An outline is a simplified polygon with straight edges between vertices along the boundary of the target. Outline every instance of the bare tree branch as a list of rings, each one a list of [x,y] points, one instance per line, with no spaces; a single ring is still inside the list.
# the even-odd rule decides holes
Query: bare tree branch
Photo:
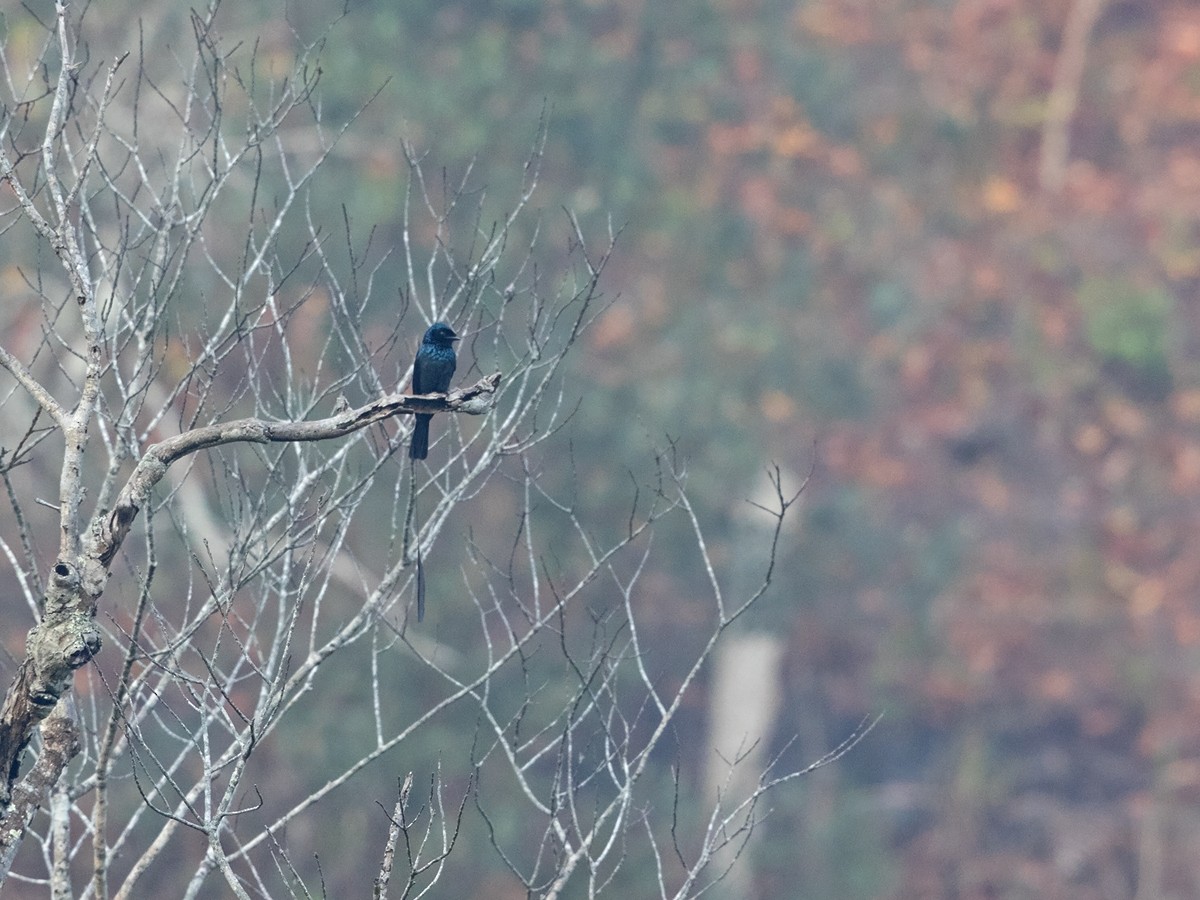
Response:
[[[556,216],[565,251],[542,247],[553,228],[532,212],[549,129],[544,116],[501,215],[473,170],[441,172],[407,142],[395,149],[407,172],[390,248],[348,203],[331,216],[316,187],[332,159],[379,151],[349,135],[358,112],[329,123],[319,93],[324,35],[308,43],[292,32],[277,47],[221,33],[217,3],[188,16],[182,42],[168,14],[151,12],[125,35],[133,49],[102,58],[89,52],[76,11],[58,2],[34,62],[0,49],[0,105],[22,113],[0,120],[0,176],[10,193],[2,227],[24,278],[25,325],[6,332],[0,352],[0,410],[15,441],[0,452],[11,516],[0,523],[0,550],[16,572],[30,617],[22,657],[0,711],[0,878],[34,878],[65,898],[82,877],[81,897],[350,895],[372,879],[376,898],[438,896],[463,860],[485,856],[532,896],[598,896],[637,871],[666,899],[706,892],[744,852],[768,795],[849,750],[870,723],[812,765],[761,764],[745,797],[727,789],[708,807],[682,790],[677,736],[717,646],[771,590],[796,496],[773,468],[753,583],[730,582],[694,504],[676,447],[656,455],[615,522],[596,520],[599,499],[571,456],[569,423],[588,410],[568,382],[569,362],[610,302],[600,288],[619,233],[609,224]],[[369,810],[402,753],[400,796],[372,824],[371,865],[349,864],[353,887],[328,887],[317,840],[339,804]],[[463,333],[458,388],[445,395],[404,394],[416,336],[437,319]],[[407,462],[404,414],[447,413],[425,464]],[[698,575],[686,588],[662,568],[660,527],[690,546]],[[418,559],[429,574],[430,617],[414,627]],[[668,632],[650,614],[663,595],[689,618]],[[288,755],[311,741],[329,758],[293,766]],[[9,474],[32,460],[29,483]],[[744,752],[729,768],[757,766]],[[28,840],[44,851],[17,855]]]

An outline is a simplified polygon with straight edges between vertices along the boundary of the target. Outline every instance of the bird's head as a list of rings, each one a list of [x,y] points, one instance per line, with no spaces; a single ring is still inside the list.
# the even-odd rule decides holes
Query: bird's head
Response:
[[[445,347],[452,346],[453,342],[460,340],[459,336],[456,333],[449,325],[443,322],[436,322],[427,330],[422,341]]]

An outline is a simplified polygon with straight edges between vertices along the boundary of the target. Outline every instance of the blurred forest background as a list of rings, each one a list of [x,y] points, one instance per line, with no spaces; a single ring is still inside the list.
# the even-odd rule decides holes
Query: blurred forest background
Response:
[[[298,45],[329,33],[319,94],[328,122],[343,121],[382,87],[351,128],[312,194],[313,217],[375,231],[376,246],[399,244],[405,139],[457,180],[470,165],[499,217],[515,194],[544,113],[549,133],[538,204],[548,267],[567,243],[563,209],[624,229],[604,286],[613,303],[573,362],[580,409],[565,435],[562,471],[613,529],[628,515],[629,477],[669,435],[690,460],[691,486],[725,572],[734,574],[754,536],[746,514],[772,460],[798,475],[816,466],[775,587],[744,630],[782,636],[782,700],[771,742],[814,759],[876,711],[884,720],[849,757],[776,795],[751,863],[757,896],[775,898],[1159,898],[1200,896],[1200,507],[1200,15],[1187,0],[737,0],[679,3],[644,0],[357,0],[338,22],[331,2],[244,0],[223,10],[225,39],[253,43],[288,66]],[[389,758],[322,813],[347,846],[321,859],[327,884],[361,886],[384,840],[376,799],[390,804],[398,771],[431,772],[442,746],[471,739],[471,716],[428,733],[426,755]],[[87,10],[84,37],[94,58],[142,41],[166,54],[191,40],[186,6],[108,0]],[[654,574],[642,614],[665,666],[694,623],[690,584],[703,575],[684,555]],[[315,726],[279,749],[278,788],[310,778],[350,738]],[[500,862],[480,852],[452,864],[440,896],[509,897]],[[455,629],[453,541],[428,566],[436,605],[425,625],[452,645]],[[699,685],[680,728],[678,765],[694,774],[708,764],[706,684]],[[11,305],[30,262],[0,245],[0,291]],[[1,5],[9,54],[20,54],[30,14],[11,0]],[[474,529],[507,512],[503,497],[483,498]],[[348,670],[337,704],[368,703]],[[20,658],[25,626],[5,632],[8,654]]]

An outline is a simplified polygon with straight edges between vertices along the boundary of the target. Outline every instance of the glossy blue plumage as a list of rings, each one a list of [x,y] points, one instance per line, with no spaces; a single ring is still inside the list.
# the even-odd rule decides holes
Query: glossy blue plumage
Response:
[[[459,338],[450,326],[443,322],[436,322],[426,331],[415,357],[412,378],[412,392],[416,394],[447,393],[456,367],[454,344]],[[410,457],[414,459],[425,459],[428,452],[430,414],[416,414],[410,447]]]

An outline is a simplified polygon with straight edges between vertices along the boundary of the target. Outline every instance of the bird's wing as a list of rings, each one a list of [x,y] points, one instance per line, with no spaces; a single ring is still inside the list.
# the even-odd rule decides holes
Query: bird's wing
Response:
[[[419,349],[414,362],[412,377],[412,393],[417,394],[423,394],[427,392],[424,385],[425,381],[425,375],[426,361]]]

